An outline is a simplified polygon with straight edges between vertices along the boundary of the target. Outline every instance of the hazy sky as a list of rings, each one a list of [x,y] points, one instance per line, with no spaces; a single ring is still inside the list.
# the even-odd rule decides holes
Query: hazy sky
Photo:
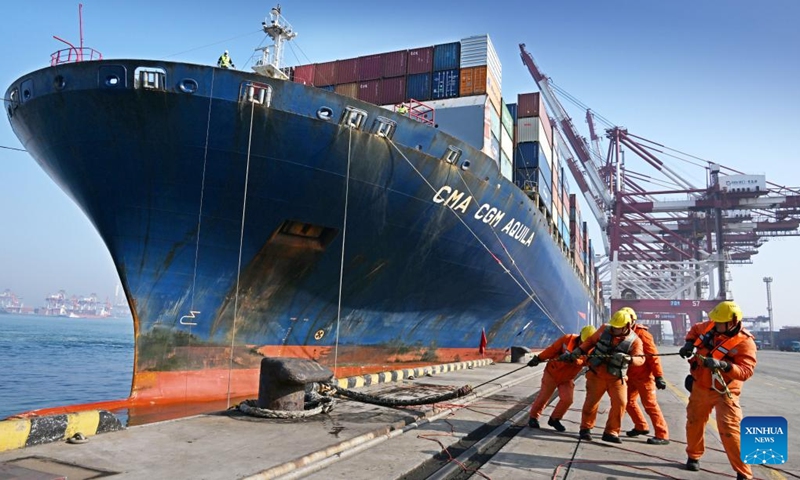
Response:
[[[790,186],[800,186],[800,159],[796,145],[800,131],[800,1],[770,0],[569,1],[492,1],[484,11],[463,2],[436,2],[408,0],[402,2],[282,0],[283,12],[299,34],[285,59],[290,66],[450,42],[468,36],[489,33],[503,66],[502,88],[506,99],[537,89],[519,58],[518,43],[525,43],[542,69],[554,82],[606,118],[634,133],[682,151]],[[113,297],[117,275],[105,246],[78,207],[51,181],[26,153],[11,150],[20,146],[6,119],[0,125],[0,288],[11,288],[29,305],[41,306],[45,296],[62,288],[71,293]],[[223,49],[229,49],[237,68],[247,68],[254,48],[264,43],[260,23],[273,5],[262,1],[188,2],[84,0],[84,45],[101,51],[105,58],[150,58],[213,64]],[[0,75],[2,92],[18,76],[49,65],[50,54],[63,47],[53,34],[79,45],[78,3],[61,0],[26,0],[6,7],[2,30],[5,56]],[[776,325],[800,325],[792,306],[800,238],[770,239],[752,265],[731,267],[733,294],[747,315],[767,314],[764,276],[773,276],[773,300]],[[678,169],[698,184],[704,184],[705,171],[679,163]],[[569,110],[577,126],[588,136],[581,110]]]

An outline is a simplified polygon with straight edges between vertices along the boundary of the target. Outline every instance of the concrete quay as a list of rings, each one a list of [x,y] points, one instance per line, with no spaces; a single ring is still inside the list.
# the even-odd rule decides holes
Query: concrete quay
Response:
[[[665,446],[646,445],[646,437],[624,438],[621,446],[600,441],[608,400],[602,402],[592,442],[578,441],[577,432],[585,390],[582,376],[576,380],[575,402],[563,421],[568,431],[560,434],[546,426],[550,406],[542,415],[544,429],[527,428],[527,409],[539,387],[543,365],[535,368],[506,363],[438,373],[360,387],[356,390],[389,397],[423,397],[446,392],[467,384],[478,387],[472,394],[446,403],[418,407],[392,408],[339,399],[332,412],[301,420],[256,419],[231,410],[139,426],[93,436],[84,444],[50,443],[0,453],[0,479],[100,478],[139,479],[239,479],[344,478],[352,480],[407,478],[582,479],[638,478],[643,479],[695,479],[734,478],[712,420],[707,428],[705,453],[700,472],[685,471],[685,405],[688,397],[682,385],[687,369],[685,361],[673,355],[662,357],[669,389],[659,392],[659,401],[670,427],[671,443]],[[800,355],[793,352],[760,352],[756,375],[746,383],[741,400],[745,416],[784,416],[791,432],[800,417],[800,370]],[[756,479],[800,479],[800,436],[789,434],[789,460],[783,465],[754,467]],[[623,430],[633,427],[629,419],[623,420]],[[662,353],[675,353],[677,348],[665,347]]]

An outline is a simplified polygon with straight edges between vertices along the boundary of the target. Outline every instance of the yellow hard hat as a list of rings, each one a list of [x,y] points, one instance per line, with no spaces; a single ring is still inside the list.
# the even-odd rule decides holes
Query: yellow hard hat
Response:
[[[581,342],[584,342],[597,331],[595,327],[591,325],[586,325],[588,326],[585,326],[581,329],[580,334]]]
[[[632,323],[634,323],[638,320],[636,312],[630,307],[624,307],[619,310],[627,312],[630,315]]]
[[[610,326],[616,328],[622,328],[631,325],[631,315],[627,312],[623,310],[619,310],[613,314],[609,323]]]
[[[730,321],[740,321],[742,318],[742,312],[739,306],[734,301],[721,301],[709,314],[709,318],[713,321],[719,323],[724,323]]]

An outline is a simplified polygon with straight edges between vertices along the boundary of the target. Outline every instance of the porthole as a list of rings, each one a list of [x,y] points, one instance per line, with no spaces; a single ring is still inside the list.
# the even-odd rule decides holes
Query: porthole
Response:
[[[193,79],[188,78],[182,80],[179,84],[179,88],[182,92],[191,94],[196,93],[199,87],[197,82]]]
[[[111,87],[115,87],[119,85],[120,79],[117,75],[107,75],[105,79],[105,85]]]
[[[317,110],[316,114],[319,119],[328,121],[332,119],[333,115],[333,112],[331,108],[327,107],[322,107]]]
[[[62,90],[64,89],[66,85],[66,81],[64,77],[61,75],[59,75],[54,78],[53,85],[56,90]]]
[[[461,165],[461,169],[465,171],[470,169],[470,162],[469,160],[465,160]]]
[[[31,91],[29,89],[25,89],[22,94],[23,100],[24,101],[26,101],[30,99],[32,95]]]

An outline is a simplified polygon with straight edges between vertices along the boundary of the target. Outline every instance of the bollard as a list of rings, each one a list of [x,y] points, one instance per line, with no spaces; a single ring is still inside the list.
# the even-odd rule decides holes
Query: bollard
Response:
[[[522,346],[511,346],[511,358],[510,363],[523,363],[525,356],[532,352],[529,348]]]
[[[310,383],[328,381],[334,376],[332,371],[314,361],[305,359],[280,357],[281,358],[264,358],[261,362],[258,401],[258,407],[263,409],[276,410],[302,411],[304,407],[305,386]]]

